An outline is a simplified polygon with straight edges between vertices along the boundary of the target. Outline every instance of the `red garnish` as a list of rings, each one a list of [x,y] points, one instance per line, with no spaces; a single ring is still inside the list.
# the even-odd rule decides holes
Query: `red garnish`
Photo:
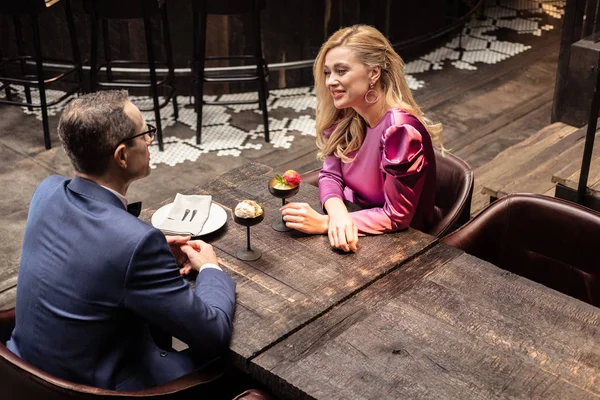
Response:
[[[301,179],[299,174],[296,171],[292,170],[288,170],[283,174],[282,178],[287,184],[295,187],[301,183]]]

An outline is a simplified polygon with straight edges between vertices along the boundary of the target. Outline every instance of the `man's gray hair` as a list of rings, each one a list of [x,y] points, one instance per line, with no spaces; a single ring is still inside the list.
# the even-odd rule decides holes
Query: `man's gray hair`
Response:
[[[76,171],[93,176],[101,176],[106,170],[111,156],[121,140],[136,133],[136,126],[132,119],[125,113],[124,108],[125,104],[128,100],[128,91],[120,90],[94,92],[78,97],[70,103],[61,115],[58,126],[58,134],[61,142]]]

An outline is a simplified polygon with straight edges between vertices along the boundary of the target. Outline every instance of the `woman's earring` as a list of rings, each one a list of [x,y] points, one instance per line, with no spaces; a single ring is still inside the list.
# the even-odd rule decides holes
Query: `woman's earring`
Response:
[[[379,92],[372,88],[374,88],[374,83],[370,83],[369,88],[369,89],[365,94],[364,98],[366,103],[371,104],[372,104],[376,103],[379,98]]]

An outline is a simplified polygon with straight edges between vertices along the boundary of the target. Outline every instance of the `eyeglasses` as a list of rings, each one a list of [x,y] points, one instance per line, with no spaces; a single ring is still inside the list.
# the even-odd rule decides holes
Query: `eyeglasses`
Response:
[[[140,136],[147,135],[150,139],[151,142],[154,138],[157,128],[151,124],[147,124],[148,130],[144,132],[122,139],[119,143],[120,144]]]

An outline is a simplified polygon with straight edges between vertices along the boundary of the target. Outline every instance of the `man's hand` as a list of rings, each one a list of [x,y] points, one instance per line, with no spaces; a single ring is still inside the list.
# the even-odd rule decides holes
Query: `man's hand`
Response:
[[[188,256],[181,250],[181,246],[186,245],[191,238],[190,236],[166,236],[166,240],[169,247],[175,258],[177,264],[180,268],[184,266],[189,263]]]
[[[181,268],[179,272],[183,275],[186,275],[194,270],[198,272],[203,265],[208,263],[218,265],[218,260],[213,248],[211,245],[200,240],[195,240],[193,241],[189,240],[186,245],[181,246],[181,250],[187,257],[188,263]]]

